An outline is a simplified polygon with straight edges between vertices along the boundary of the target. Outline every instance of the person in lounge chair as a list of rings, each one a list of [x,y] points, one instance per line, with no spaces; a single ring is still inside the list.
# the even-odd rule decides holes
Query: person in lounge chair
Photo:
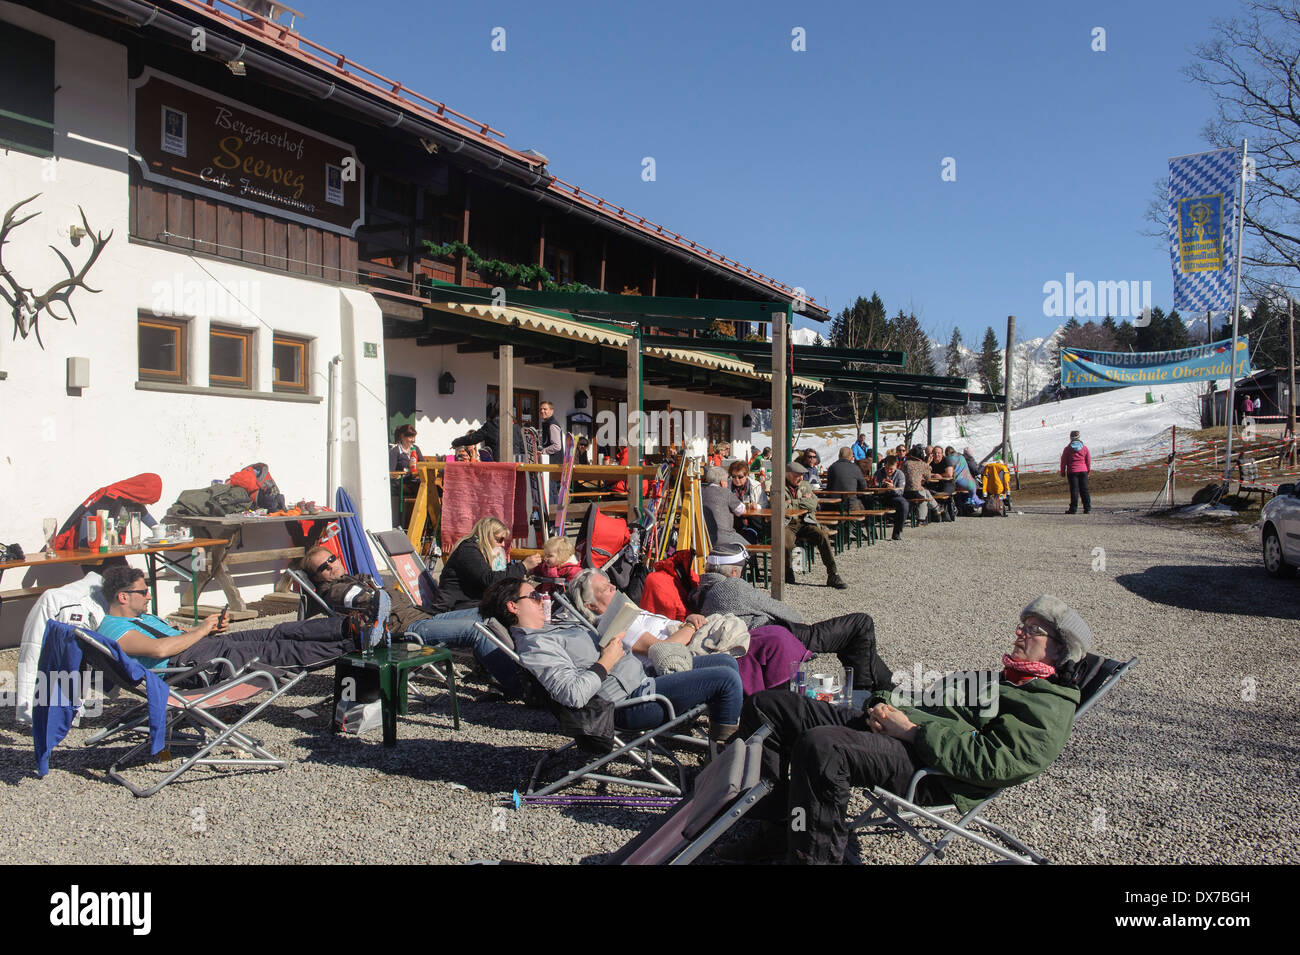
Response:
[[[817,701],[783,690],[769,690],[747,699],[741,718],[741,735],[747,737],[765,723],[773,727],[764,748],[764,775],[776,783],[772,793],[753,811],[766,821],[747,839],[720,848],[718,855],[734,860],[782,859],[795,864],[837,864],[843,860],[849,833],[845,815],[852,787],[881,788],[903,795],[916,771],[924,767],[946,774],[942,781],[930,776],[919,783],[915,799],[923,805],[952,802],[964,813],[995,790],[1034,778],[1054,761],[1069,738],[1080,697],[1081,664],[1092,643],[1091,630],[1078,614],[1057,597],[1041,595],[1022,610],[1010,654],[1003,654],[1001,676],[986,698],[915,706],[922,688],[912,688],[912,693],[875,693],[864,711]],[[966,683],[944,689],[964,695]]]
[[[538,681],[554,702],[567,708],[585,708],[597,695],[611,703],[656,694],[669,698],[677,714],[703,703],[709,704],[709,739],[722,744],[735,734],[744,693],[735,658],[725,653],[696,657],[692,669],[658,677],[649,676],[641,660],[626,651],[622,633],[615,635],[602,649],[588,628],[576,622],[546,622],[539,594],[531,582],[515,577],[500,579],[489,587],[478,610],[484,618],[492,617],[509,629],[522,664]],[[668,717],[660,703],[651,701],[622,709],[616,715],[617,726],[635,731],[660,725]],[[694,625],[684,624],[685,630],[694,631]]]
[[[411,631],[427,644],[440,643],[444,646],[472,651],[476,660],[501,686],[508,696],[522,696],[523,687],[518,669],[511,659],[474,627],[481,620],[474,608],[440,612],[414,604],[403,590],[395,584],[381,590],[366,576],[345,574],[336,556],[323,546],[315,546],[304,556],[303,567],[319,595],[334,611],[345,614],[355,610],[373,614],[381,603],[381,594],[386,596],[390,614],[389,627],[395,637]]]
[[[743,579],[744,566],[748,556],[744,548],[736,545],[719,545],[707,558],[707,572],[701,576],[695,596],[702,614],[733,614],[741,619],[750,630],[773,624],[786,628],[813,653],[835,653],[843,665],[854,668],[854,686],[859,689],[878,689],[890,686],[890,671],[877,654],[874,621],[867,613],[849,613],[810,624],[803,622],[800,612]]]
[[[362,648],[362,642],[372,639],[370,629],[363,629],[350,617],[334,617],[286,623],[275,627],[228,633],[221,614],[211,614],[192,629],[182,631],[147,612],[149,591],[143,571],[127,566],[114,566],[105,571],[101,590],[109,606],[108,615],[99,623],[98,634],[113,640],[147,669],[203,664],[217,657],[226,658],[238,670],[256,658],[258,666],[293,669],[313,667]]]
[[[811,655],[786,627],[773,624],[750,629],[738,618],[732,618],[734,632],[748,635],[748,648],[737,659],[745,694],[749,694],[789,683],[792,662],[805,662]],[[650,653],[657,644],[673,644],[688,645],[698,631],[710,622],[704,615],[683,613],[681,619],[644,610],[629,624],[624,642],[625,648],[645,661],[656,662],[660,651]],[[595,569],[585,569],[569,585],[569,600],[595,623],[608,611],[618,590],[606,575]],[[745,556],[742,549],[736,557],[714,553],[705,559],[711,562],[734,560],[743,566]]]

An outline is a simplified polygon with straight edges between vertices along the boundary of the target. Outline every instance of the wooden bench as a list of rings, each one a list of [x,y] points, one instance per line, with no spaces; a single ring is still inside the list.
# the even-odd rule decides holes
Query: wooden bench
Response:
[[[1260,494],[1261,504],[1270,496],[1276,493],[1275,486],[1259,483],[1259,465],[1257,461],[1238,457],[1237,465],[1239,486],[1237,493],[1238,497],[1247,498],[1251,494],[1256,493]]]

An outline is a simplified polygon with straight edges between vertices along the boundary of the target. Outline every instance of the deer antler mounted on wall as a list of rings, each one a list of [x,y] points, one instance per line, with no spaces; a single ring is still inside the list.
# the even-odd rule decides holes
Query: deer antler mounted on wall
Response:
[[[38,198],[40,193],[14,204],[5,214],[0,226],[0,278],[4,284],[0,286],[0,294],[10,306],[15,323],[14,339],[21,335],[24,339],[34,332],[38,342],[44,348],[37,323],[42,312],[47,313],[57,320],[76,320],[70,302],[71,295],[79,287],[93,294],[101,291],[85,285],[84,278],[99,256],[112,235],[112,231],[106,236],[94,232],[87,221],[84,211],[79,207],[85,232],[91,239],[92,247],[89,257],[79,270],[75,270],[69,260],[55,246],[50,246],[68,271],[68,278],[56,282],[43,293],[36,295],[33,288],[21,286],[2,262],[3,248],[14,229],[40,214],[36,212],[15,219],[15,214],[20,208]],[[60,301],[66,310],[66,314],[58,314],[51,306]]]

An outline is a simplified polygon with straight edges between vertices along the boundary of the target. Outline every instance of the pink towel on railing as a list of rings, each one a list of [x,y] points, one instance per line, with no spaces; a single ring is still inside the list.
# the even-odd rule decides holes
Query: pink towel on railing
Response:
[[[487,516],[494,516],[506,523],[515,539],[526,538],[528,533],[526,481],[516,480],[516,464],[512,462],[489,463],[485,462],[447,462],[445,469],[441,524],[441,543],[444,553],[449,553],[454,544],[468,534],[478,520]]]

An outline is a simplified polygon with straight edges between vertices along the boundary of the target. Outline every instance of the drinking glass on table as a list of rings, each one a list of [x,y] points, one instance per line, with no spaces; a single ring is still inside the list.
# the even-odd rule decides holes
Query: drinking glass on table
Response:
[[[853,708],[854,702],[854,696],[853,685],[854,673],[853,668],[845,666],[842,683],[834,704],[838,707],[849,709]]]
[[[57,518],[50,517],[43,519],[43,532],[45,539],[45,548],[44,553],[47,558],[55,558],[57,555],[54,545],[54,537],[56,536],[58,528],[58,522]]]
[[[791,670],[790,689],[794,692],[801,696],[805,696],[807,692],[808,680],[808,662],[797,662],[791,661]]]

